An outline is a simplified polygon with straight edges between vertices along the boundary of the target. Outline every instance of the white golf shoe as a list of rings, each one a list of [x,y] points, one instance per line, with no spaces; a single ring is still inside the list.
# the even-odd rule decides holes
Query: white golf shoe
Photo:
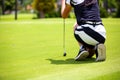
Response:
[[[105,61],[106,57],[106,48],[104,44],[98,44],[96,48],[96,62],[101,61]]]

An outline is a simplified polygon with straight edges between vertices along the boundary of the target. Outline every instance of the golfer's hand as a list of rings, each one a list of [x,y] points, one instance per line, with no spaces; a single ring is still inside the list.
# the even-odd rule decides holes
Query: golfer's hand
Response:
[[[65,4],[65,0],[62,0],[62,6],[61,11],[61,15],[63,18],[67,18],[69,14],[69,13],[71,10],[71,5],[67,4]]]

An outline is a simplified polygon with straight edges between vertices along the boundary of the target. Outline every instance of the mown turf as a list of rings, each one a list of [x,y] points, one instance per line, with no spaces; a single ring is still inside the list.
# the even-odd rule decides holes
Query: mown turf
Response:
[[[63,21],[64,20],[55,18],[56,19],[50,19],[30,20],[23,20],[13,21],[15,20],[10,21],[2,20],[1,18],[0,25],[0,80],[119,80],[120,74],[120,55],[119,51],[120,47],[119,48],[120,42],[120,36],[119,38],[120,32],[120,19],[103,19],[103,22],[107,31],[107,40],[105,44],[106,44],[107,50],[107,60],[104,62],[94,62],[95,58],[94,56],[92,59],[88,59],[84,61],[80,61],[78,62],[74,61],[74,58],[77,54],[77,52],[79,48],[76,41],[75,40],[73,34],[73,25],[75,21],[74,19],[67,19],[66,22],[66,46],[67,56],[65,57],[61,56],[63,55]]]

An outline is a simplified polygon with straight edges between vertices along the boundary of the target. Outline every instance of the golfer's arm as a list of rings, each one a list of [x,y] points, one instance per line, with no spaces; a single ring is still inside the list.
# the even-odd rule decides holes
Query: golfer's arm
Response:
[[[64,1],[62,4],[61,14],[62,18],[67,18],[68,17],[69,13],[71,10],[71,6],[67,4],[66,5]]]

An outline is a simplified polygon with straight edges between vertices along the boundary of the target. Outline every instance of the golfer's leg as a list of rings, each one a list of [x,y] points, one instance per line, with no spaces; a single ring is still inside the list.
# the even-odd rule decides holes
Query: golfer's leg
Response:
[[[102,61],[106,60],[106,47],[104,43],[105,41],[101,42],[100,43],[96,45],[96,61]],[[100,34],[106,39],[106,31],[103,25],[99,25],[97,26],[96,27],[96,31]]]
[[[78,43],[80,47],[80,49],[77,56],[75,58],[76,61],[83,60],[87,57],[88,57],[89,53],[86,49],[84,45],[76,40]],[[78,25],[79,24],[75,23],[73,29],[75,33],[75,29],[76,29]]]
[[[76,29],[78,25],[75,21],[75,23],[73,27],[73,31],[75,32],[75,28]],[[83,44],[77,41],[79,45],[80,46],[84,45]]]
[[[93,57],[95,53],[95,49],[93,48],[87,48],[88,53],[89,51],[89,56],[86,58],[92,58]]]
[[[95,50],[92,48],[89,48],[85,49],[89,52],[89,56],[86,58],[90,58],[95,54]],[[73,28],[74,32],[76,28],[77,28],[78,24],[77,25],[76,21]],[[83,45],[83,44],[77,41],[79,45],[79,46]]]

